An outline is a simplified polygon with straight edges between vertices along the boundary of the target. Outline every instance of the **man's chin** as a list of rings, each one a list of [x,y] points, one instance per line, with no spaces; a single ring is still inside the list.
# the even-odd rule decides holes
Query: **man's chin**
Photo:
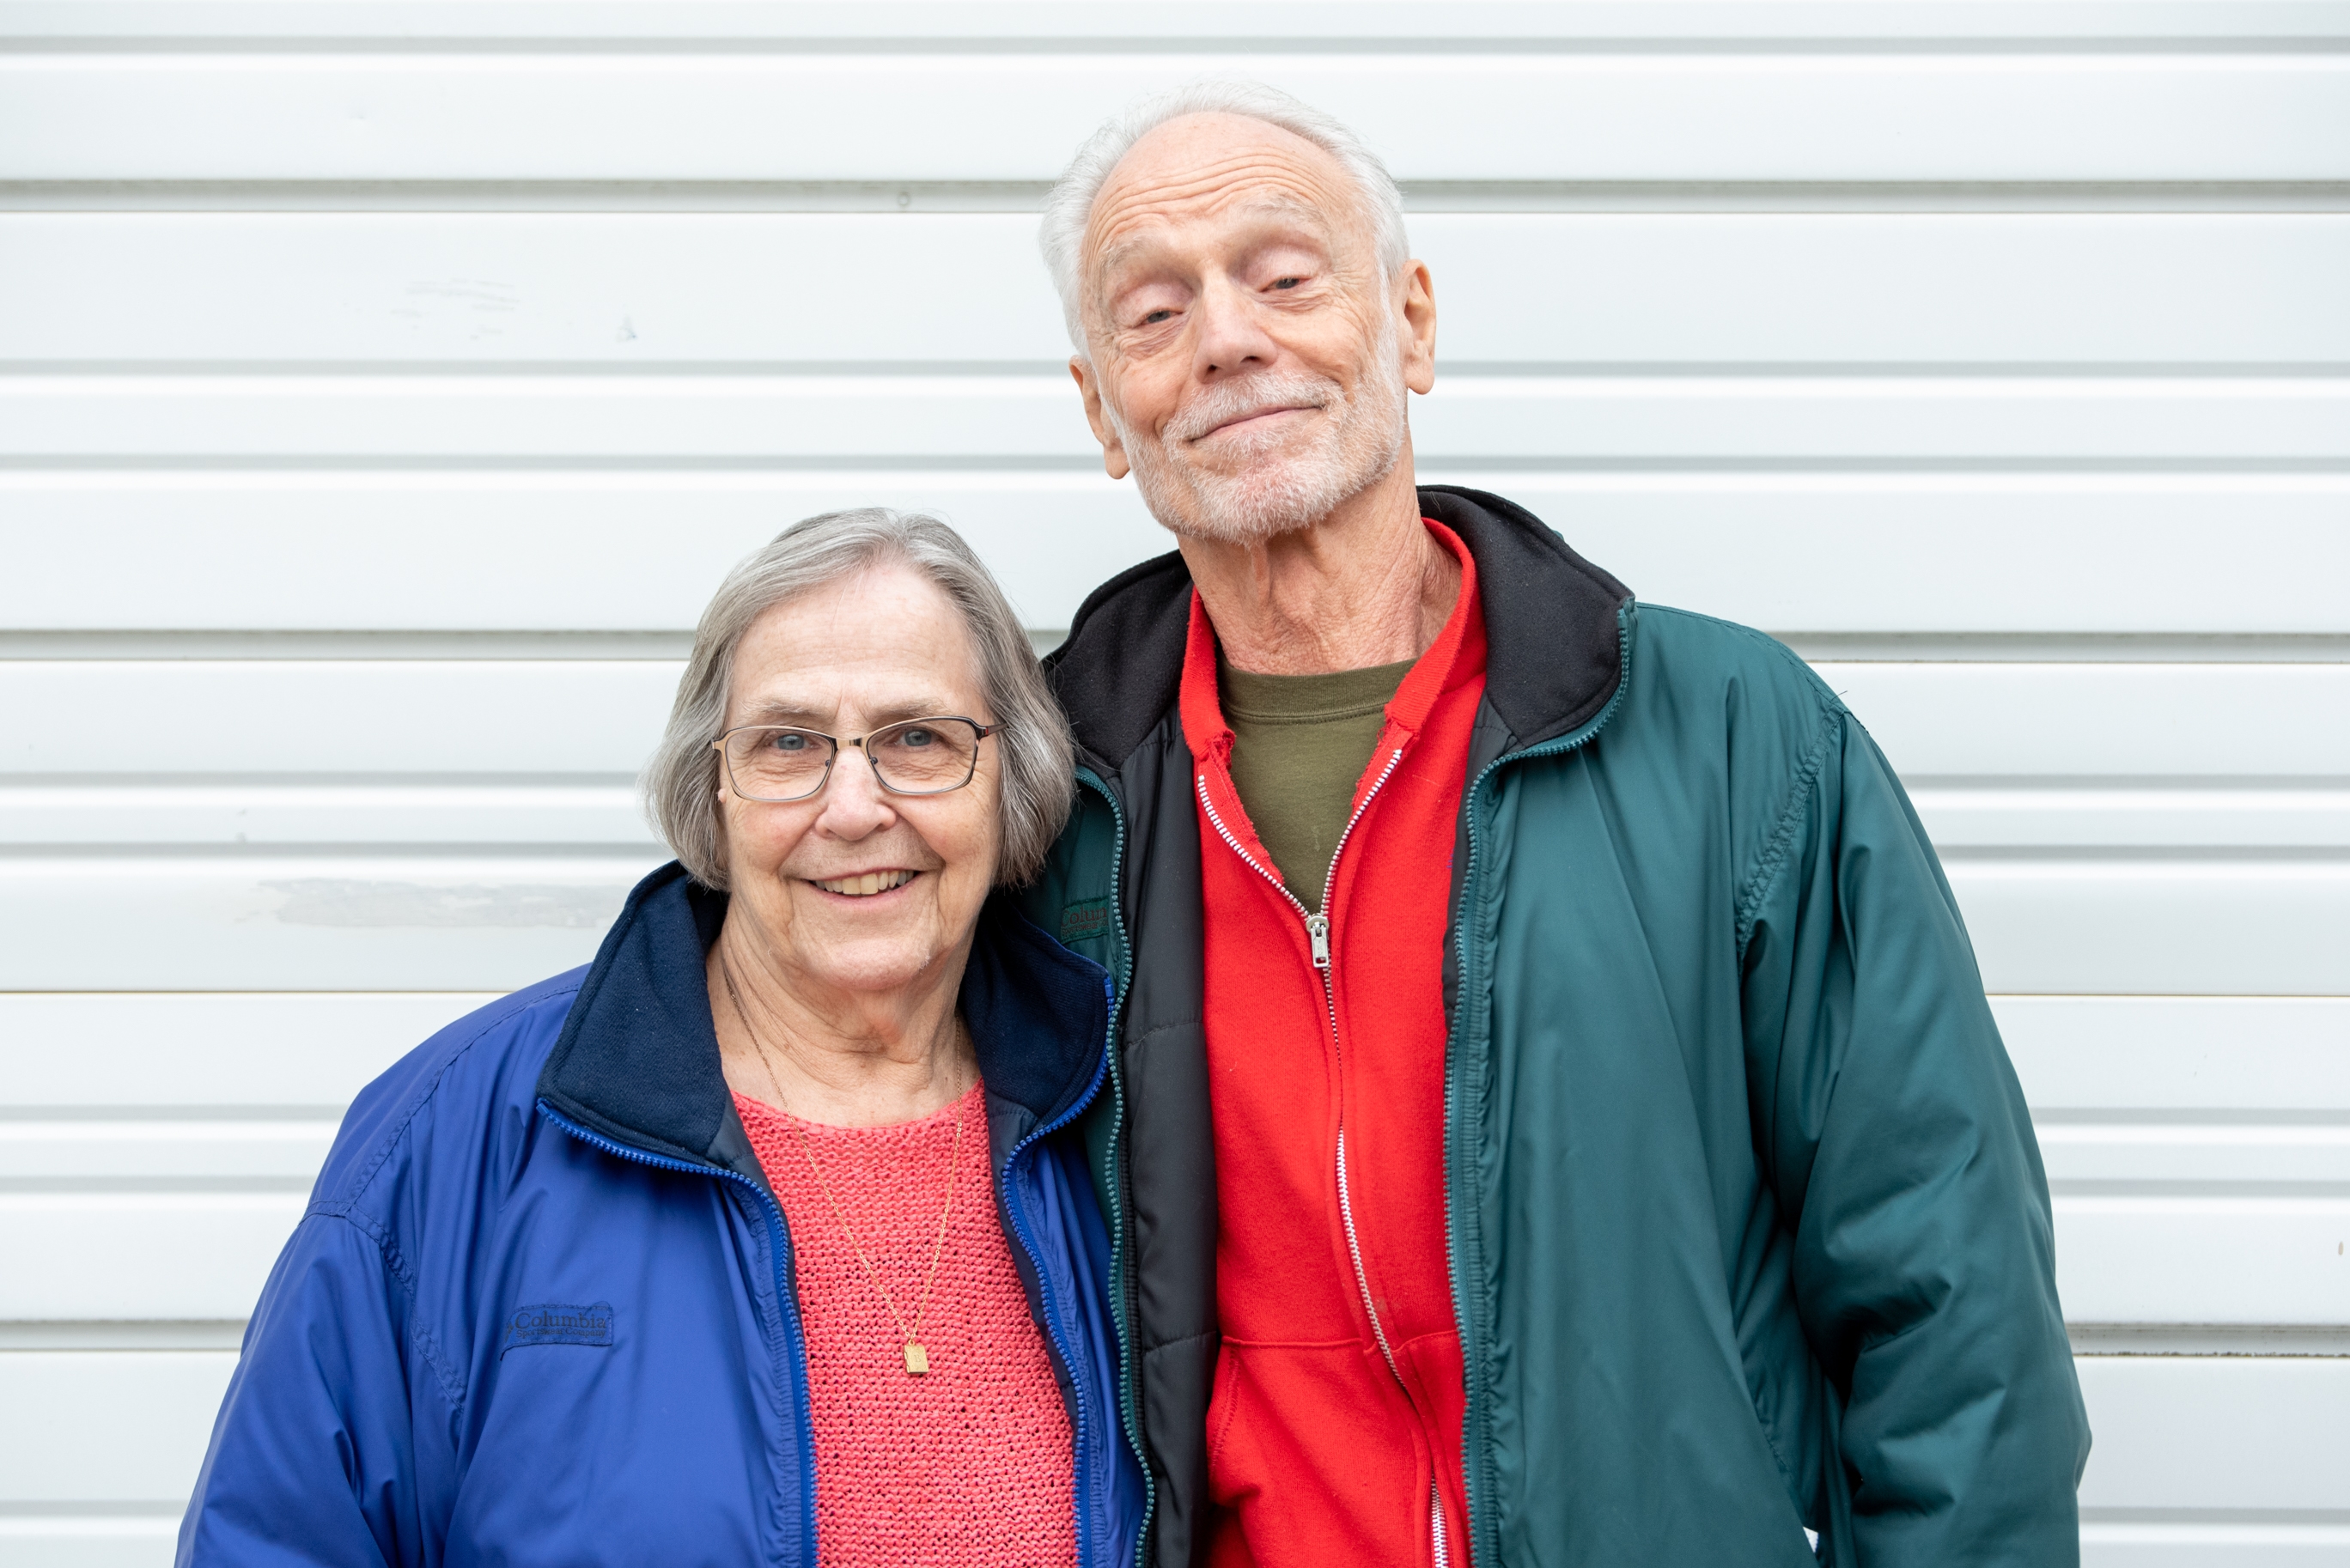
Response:
[[[1191,476],[1183,483],[1138,483],[1146,504],[1160,524],[1180,538],[1249,545],[1313,527],[1348,498],[1330,481],[1326,470],[1298,472],[1301,465],[1277,464],[1240,474]]]
[[[1292,511],[1273,511],[1253,508],[1223,509],[1195,509],[1180,514],[1153,508],[1156,520],[1180,539],[1247,546],[1309,529],[1327,513],[1312,515]]]

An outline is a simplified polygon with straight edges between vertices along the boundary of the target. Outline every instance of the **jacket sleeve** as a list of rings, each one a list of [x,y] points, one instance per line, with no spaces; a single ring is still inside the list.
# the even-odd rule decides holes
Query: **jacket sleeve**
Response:
[[[420,1495],[429,1489],[437,1424],[445,1436],[447,1413],[432,1350],[405,1334],[404,1289],[362,1220],[314,1210],[295,1231],[256,1306],[179,1536],[179,1565],[405,1565],[427,1560]]]
[[[1840,1400],[1831,1418],[1828,1552],[1833,1562],[1869,1568],[2074,1563],[2078,1552],[2076,1491],[2090,1438],[2057,1298],[2048,1187],[2021,1090],[2002,1044],[1957,906],[1923,829],[1882,754],[1849,714],[1831,707],[1741,901],[1743,1009],[1757,1145],[1795,1239],[1794,1287],[1805,1331]]]

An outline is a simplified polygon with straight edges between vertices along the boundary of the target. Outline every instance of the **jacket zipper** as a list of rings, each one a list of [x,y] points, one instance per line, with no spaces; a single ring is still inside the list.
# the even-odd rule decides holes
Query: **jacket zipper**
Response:
[[[1125,1236],[1126,1198],[1122,1164],[1127,1107],[1117,1047],[1118,1024],[1132,973],[1131,946],[1124,920],[1120,891],[1127,828],[1123,810],[1114,793],[1092,768],[1080,766],[1076,773],[1078,783],[1100,794],[1111,810],[1114,827],[1109,907],[1119,961],[1105,1042],[1105,1062],[1112,1095],[1112,1122],[1105,1162],[1112,1188],[1108,1208],[1112,1260],[1126,1332],[1118,1335],[1119,1421],[1141,1472],[1144,1503],[1134,1550],[1135,1568],[1147,1568],[1151,1528],[1155,1518],[1156,1488],[1140,1430],[1139,1377],[1130,1344],[1136,1317],[1134,1272]]]
[[[1405,754],[1398,747],[1356,807],[1335,846],[1318,912],[1309,913],[1285,884],[1247,852],[1213,806],[1204,771],[1197,776],[1198,794],[1203,811],[1220,836],[1241,860],[1258,872],[1297,911],[1308,936],[1311,959],[1322,982],[1334,1053],[1343,1058],[1343,1046],[1336,1010],[1333,963],[1327,913],[1335,888],[1336,872],[1351,834]],[[1336,1177],[1342,1221],[1360,1299],[1389,1372],[1409,1400],[1409,1393],[1379,1317],[1368,1284],[1352,1205],[1347,1172],[1343,1079],[1339,1094],[1340,1121],[1336,1137]],[[1447,1558],[1440,1494],[1431,1481],[1430,1513],[1436,1568],[1445,1568]]]
[[[1077,1455],[1087,1455],[1092,1416],[1084,1379],[1079,1375],[1079,1366],[1061,1332],[1060,1313],[1052,1296],[1048,1271],[1013,1192],[1013,1173],[1022,1156],[1044,1137],[1067,1126],[1090,1104],[1099,1089],[1107,1070],[1107,1054],[1084,1095],[1066,1113],[1025,1135],[1007,1154],[997,1179],[1003,1208],[1035,1273],[1048,1335],[1067,1373],[1077,1414],[1077,1428],[1072,1438]],[[1077,1560],[1080,1564],[1095,1559],[1087,1552],[1087,1522],[1093,1511],[1087,1466],[1082,1463],[1073,1466],[1073,1501],[1076,1510]]]
[[[1469,1331],[1456,1222],[1463,1206],[1453,1202],[1455,1147],[1452,1134],[1458,1102],[1454,1068],[1454,1030],[1448,1030],[1443,1104],[1448,1239],[1453,1256],[1452,1291],[1457,1324],[1461,1334],[1467,1395],[1462,1444],[1465,1470],[1473,1465],[1478,1483],[1468,1486],[1470,1568],[1477,1563],[1479,1532],[1476,1517],[1479,1497],[1490,1500],[1495,1485],[1491,1470],[1487,1410],[1471,1357],[1482,1350],[1490,1335]],[[1473,901],[1478,858],[1476,799],[1479,792],[1502,766],[1564,754],[1582,746],[1597,734],[1620,705],[1632,678],[1630,601],[1618,607],[1619,671],[1617,688],[1603,709],[1580,729],[1532,748],[1495,757],[1471,782],[1462,797],[1467,854],[1462,869],[1461,900],[1454,912],[1458,986],[1454,1018],[1456,1024],[1465,998],[1472,992],[1468,912]]]
[[[541,1101],[540,1113],[579,1140],[619,1158],[646,1166],[739,1183],[760,1201],[768,1230],[778,1309],[785,1325],[788,1363],[783,1371],[803,1413],[811,1408],[809,1391],[805,1383],[806,1345],[785,1272],[785,1260],[789,1251],[788,1231],[777,1201],[763,1187],[735,1171],[656,1156],[626,1146],[579,1126]],[[812,1423],[803,1418],[796,1423],[802,1472],[808,1480],[803,1511],[803,1562],[812,1564],[818,1561],[814,1492],[816,1460]]]

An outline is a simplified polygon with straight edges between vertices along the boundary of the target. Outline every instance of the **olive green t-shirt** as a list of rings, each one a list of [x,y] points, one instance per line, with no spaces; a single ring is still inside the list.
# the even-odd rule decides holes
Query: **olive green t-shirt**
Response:
[[[1413,665],[1409,662],[1322,675],[1285,676],[1246,673],[1219,663],[1223,712],[1235,736],[1230,769],[1243,805],[1283,880],[1310,912],[1319,910],[1330,865],[1351,812],[1355,792],[1385,723],[1383,711]]]

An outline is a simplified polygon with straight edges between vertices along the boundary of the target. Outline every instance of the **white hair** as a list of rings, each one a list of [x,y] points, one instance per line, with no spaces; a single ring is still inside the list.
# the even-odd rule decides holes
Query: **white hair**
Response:
[[[766,610],[879,566],[901,563],[937,586],[952,603],[971,635],[983,692],[998,722],[1000,849],[996,880],[1008,886],[1025,882],[1039,871],[1070,810],[1075,764],[1067,722],[1053,697],[1023,625],[977,554],[950,525],[925,514],[866,508],[819,514],[795,523],[729,572],[701,619],[664,735],[640,782],[648,815],[689,873],[705,887],[725,890],[729,883],[719,805],[720,754],[712,745],[723,732],[735,650]]]
[[[1079,254],[1095,202],[1115,167],[1140,139],[1164,123],[1192,114],[1221,113],[1257,119],[1282,128],[1325,150],[1341,164],[1359,190],[1378,255],[1389,277],[1399,274],[1409,259],[1399,188],[1383,162],[1354,131],[1334,118],[1267,84],[1242,79],[1211,78],[1193,82],[1141,100],[1102,125],[1084,143],[1046,197],[1039,238],[1045,263],[1060,298],[1072,343],[1079,358],[1087,357]]]

